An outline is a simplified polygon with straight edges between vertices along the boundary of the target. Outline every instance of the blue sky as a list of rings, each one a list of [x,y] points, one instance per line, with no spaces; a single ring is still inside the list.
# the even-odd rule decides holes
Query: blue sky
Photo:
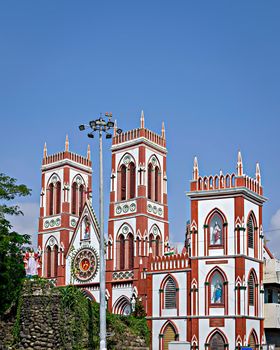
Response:
[[[185,195],[191,177],[193,158],[197,154],[201,174],[217,173],[221,169],[226,172],[235,170],[238,148],[242,151],[245,173],[254,176],[256,160],[260,162],[265,195],[270,199],[264,208],[264,226],[273,251],[280,254],[280,231],[279,141],[280,21],[280,1],[241,0],[181,1],[57,1],[0,1],[0,106],[1,128],[0,149],[1,171],[15,177],[33,189],[32,197],[24,200],[23,208],[26,212],[26,218],[15,223],[16,227],[31,232],[36,226],[40,188],[40,168],[44,142],[47,142],[49,153],[60,151],[64,146],[65,133],[69,134],[71,151],[85,154],[88,141],[76,128],[80,123],[96,117],[102,111],[111,111],[124,131],[138,126],[141,109],[145,111],[146,125],[152,130],[160,132],[161,120],[165,120],[168,149],[168,173],[171,234],[174,241],[184,240],[185,223],[189,216],[189,203]],[[94,181],[94,206],[97,211],[98,180],[97,176],[97,145],[93,141]],[[107,200],[110,169],[109,142],[106,151]]]

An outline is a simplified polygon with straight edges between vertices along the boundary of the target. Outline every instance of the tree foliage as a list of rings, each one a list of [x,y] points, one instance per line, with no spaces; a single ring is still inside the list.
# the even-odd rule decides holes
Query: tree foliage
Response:
[[[0,172],[0,315],[9,307],[11,303],[16,297],[21,284],[20,282],[25,275],[22,252],[21,251],[23,245],[30,243],[30,237],[27,235],[22,235],[12,230],[12,226],[7,217],[7,215],[23,215],[23,214],[18,205],[9,205],[11,201],[12,201],[18,197],[30,195],[31,190],[22,184],[18,185],[16,179],[10,177]]]

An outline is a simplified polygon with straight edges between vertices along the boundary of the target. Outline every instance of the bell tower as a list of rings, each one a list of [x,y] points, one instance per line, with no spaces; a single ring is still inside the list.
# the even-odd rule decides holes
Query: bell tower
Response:
[[[167,155],[164,123],[160,135],[148,130],[145,126],[144,112],[142,110],[140,121],[140,128],[131,130],[118,135],[115,128],[112,146],[112,164],[109,217],[108,228],[107,281],[113,281],[106,286],[111,296],[109,300],[109,306],[115,313],[124,313],[126,302],[119,305],[119,298],[120,288],[124,288],[123,293],[127,301],[134,297],[145,294],[144,286],[140,284],[141,274],[147,267],[149,256],[163,256],[166,249],[165,244],[169,238],[169,230],[167,196],[166,153]]]
[[[92,187],[92,172],[89,145],[86,158],[69,151],[69,140],[67,135],[66,138],[64,151],[50,155],[47,154],[47,145],[44,146],[44,154],[42,164],[42,185],[40,205],[40,212],[38,234],[38,245],[42,250],[42,265],[40,275],[47,278],[52,278],[56,279],[57,285],[65,285],[65,254],[67,250],[80,214],[83,208],[86,198],[89,198]]]

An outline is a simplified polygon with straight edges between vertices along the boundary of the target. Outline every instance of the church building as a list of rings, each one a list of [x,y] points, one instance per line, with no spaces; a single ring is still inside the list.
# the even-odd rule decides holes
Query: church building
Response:
[[[162,123],[161,134],[156,134],[145,127],[144,113],[142,111],[139,128],[118,135],[115,128],[112,144],[112,157],[108,230],[106,249],[106,296],[108,309],[116,314],[129,315],[132,311],[136,300],[140,300],[145,308],[151,333],[151,349],[167,350],[169,341],[189,342],[192,349],[241,349],[244,345],[258,350],[265,343],[263,313],[264,296],[263,279],[263,252],[262,207],[265,200],[261,183],[260,167],[257,163],[255,178],[248,177],[243,171],[242,156],[238,153],[237,172],[200,177],[197,158],[194,159],[193,174],[187,195],[191,203],[190,223],[187,230],[185,247],[179,253],[170,247],[167,190],[167,155],[165,129]],[[91,203],[92,181],[92,166],[89,146],[85,157],[70,152],[68,138],[66,138],[65,151],[49,156],[45,145],[42,167],[42,184],[39,225],[38,244],[42,250],[41,276],[55,280],[57,285],[73,284],[81,288],[86,296],[99,302],[99,224]]]

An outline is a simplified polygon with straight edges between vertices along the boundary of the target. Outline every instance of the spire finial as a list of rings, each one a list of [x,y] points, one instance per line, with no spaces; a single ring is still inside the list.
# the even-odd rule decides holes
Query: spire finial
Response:
[[[238,177],[239,176],[243,176],[243,163],[240,149],[238,152],[237,172]]]
[[[257,183],[258,181],[260,185],[261,183],[261,174],[259,162],[257,162],[256,165],[256,177]]]
[[[91,153],[90,146],[88,143],[87,150],[87,159],[90,160],[91,160]]]
[[[193,173],[193,180],[198,180],[199,174],[198,161],[196,155],[194,158]]]
[[[68,134],[66,134],[65,145],[65,151],[68,152],[69,150],[69,143]]]
[[[113,136],[116,136],[117,134],[116,130],[117,132],[117,120],[115,120],[114,125]]]
[[[165,138],[165,129],[164,120],[162,123],[162,127],[161,134],[162,138],[166,139]]]
[[[45,141],[44,148],[44,150],[43,153],[45,159],[47,156],[47,146]]]
[[[141,128],[145,128],[145,124],[144,111],[142,110],[141,112],[140,125]]]

